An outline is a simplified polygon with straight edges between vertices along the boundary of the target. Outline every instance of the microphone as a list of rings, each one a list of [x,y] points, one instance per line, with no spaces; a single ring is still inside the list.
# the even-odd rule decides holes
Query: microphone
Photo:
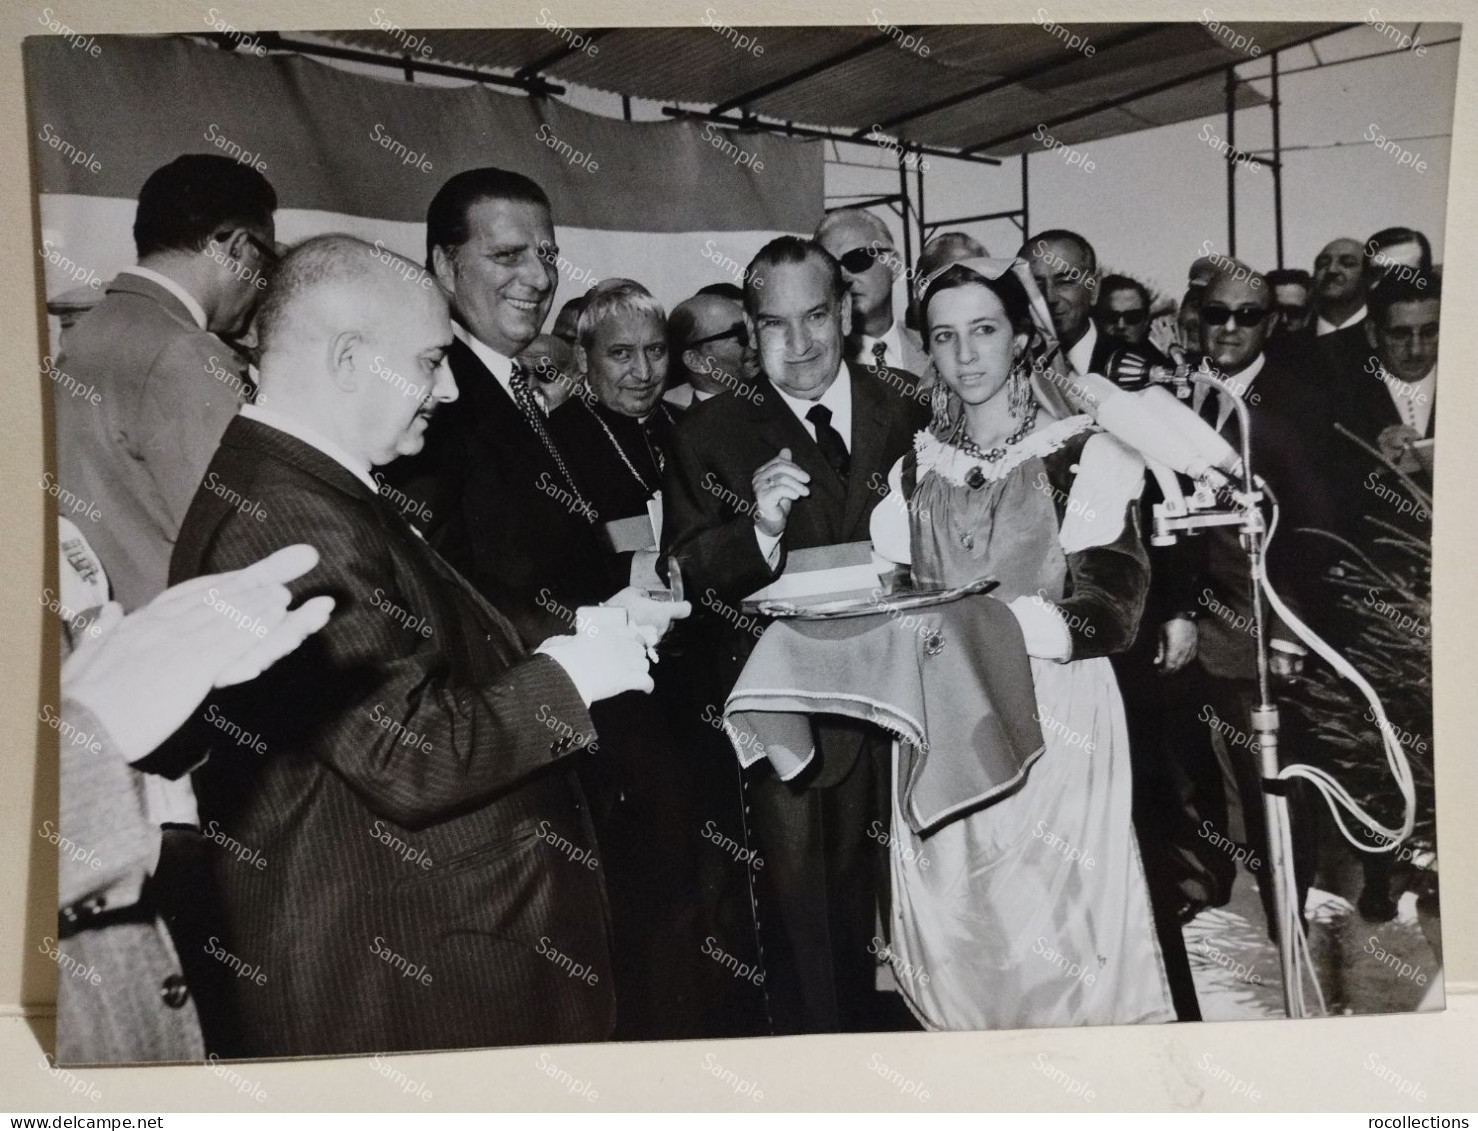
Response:
[[[1104,368],[1105,375],[1122,389],[1139,390],[1154,384],[1171,384],[1178,399],[1189,399],[1191,386],[1189,380],[1190,366],[1184,348],[1172,343],[1170,350],[1174,366],[1170,367],[1154,364],[1145,356],[1129,348],[1116,349],[1109,357]]]
[[[1240,475],[1241,457],[1221,435],[1190,408],[1153,381],[1146,381],[1140,388],[1125,388],[1100,373],[1058,374],[1049,368],[1039,384],[1039,396],[1046,394],[1066,403],[1070,410],[1091,415],[1097,424],[1146,458],[1196,480],[1210,473],[1229,477]],[[1142,375],[1157,370],[1168,379],[1175,374],[1162,366],[1150,366],[1140,354],[1119,349],[1104,368],[1114,373],[1116,359],[1127,353],[1134,362],[1119,361],[1119,367],[1139,363]],[[1191,386],[1187,368],[1186,385]]]

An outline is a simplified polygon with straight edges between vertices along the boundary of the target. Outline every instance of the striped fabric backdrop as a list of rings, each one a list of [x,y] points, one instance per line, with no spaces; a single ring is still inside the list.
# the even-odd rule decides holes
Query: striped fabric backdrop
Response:
[[[669,307],[710,282],[733,280],[759,246],[777,234],[811,232],[824,211],[822,146],[761,134],[729,135],[693,121],[631,122],[594,115],[555,101],[500,93],[483,86],[438,87],[352,73],[300,56],[244,56],[174,38],[98,36],[99,54],[79,52],[57,37],[32,37],[24,48],[35,183],[40,194],[41,248],[48,301],[135,262],[131,228],[137,191],[151,171],[184,152],[219,152],[260,168],[279,194],[278,238],[287,243],[330,230],[354,233],[422,261],[425,209],[444,179],[465,168],[492,164],[523,172],[540,183],[552,200],[562,263],[556,306],[598,279],[617,274],[642,280]]]

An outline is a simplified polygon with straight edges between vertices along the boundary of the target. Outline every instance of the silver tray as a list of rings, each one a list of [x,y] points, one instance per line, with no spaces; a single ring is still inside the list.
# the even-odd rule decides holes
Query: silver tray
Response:
[[[769,600],[755,603],[754,609],[764,615],[779,619],[839,619],[864,616],[880,613],[905,611],[945,604],[969,595],[988,593],[999,586],[998,579],[980,578],[965,585],[947,589],[907,590],[879,597],[861,596],[808,604],[797,604],[789,601]]]

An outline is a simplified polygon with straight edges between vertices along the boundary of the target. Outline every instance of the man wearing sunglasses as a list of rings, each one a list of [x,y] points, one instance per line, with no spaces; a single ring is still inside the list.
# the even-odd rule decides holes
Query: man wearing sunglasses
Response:
[[[889,369],[897,372],[912,388],[929,370],[929,361],[918,336],[893,316],[893,286],[903,267],[887,225],[873,213],[859,209],[842,209],[828,214],[817,228],[814,239],[840,263],[851,307],[851,330],[846,341],[848,361],[863,364],[886,380]],[[899,388],[906,394],[911,388]]]
[[[1150,301],[1148,290],[1135,279],[1119,274],[1111,274],[1104,277],[1099,286],[1099,296],[1093,312],[1094,321],[1102,338],[1112,343],[1135,350],[1149,358],[1153,364],[1165,364],[1162,354],[1148,340],[1150,321]]]
[[[186,154],[153,172],[141,188],[133,228],[138,264],[118,273],[103,299],[64,334],[55,368],[76,382],[97,389],[97,400],[64,395],[68,383],[57,377],[58,477],[61,487],[90,502],[103,517],[85,531],[112,582],[113,596],[128,612],[141,607],[165,589],[170,554],[186,510],[225,430],[249,390],[245,361],[224,341],[247,330],[275,261],[275,191],[258,170],[216,154]]]
[[[1314,387],[1281,356],[1265,350],[1272,319],[1272,289],[1265,277],[1229,259],[1210,280],[1200,306],[1200,345],[1209,364],[1239,395],[1249,411],[1253,471],[1269,485],[1280,507],[1279,532],[1268,554],[1267,571],[1281,597],[1320,632],[1326,632],[1334,595],[1322,579],[1330,558],[1327,541],[1305,530],[1340,530],[1331,414]],[[1256,638],[1251,606],[1249,565],[1235,526],[1209,528],[1200,539],[1194,604],[1184,610],[1198,628],[1194,665],[1197,716],[1209,729],[1216,766],[1188,764],[1199,795],[1195,806],[1217,833],[1251,849],[1250,858],[1263,862],[1258,884],[1270,924],[1274,922],[1271,886],[1264,881],[1269,855],[1255,752],[1239,736],[1250,731],[1250,712],[1257,699]],[[1292,795],[1295,866],[1302,901],[1315,864],[1316,826],[1297,788]],[[1281,680],[1301,671],[1305,649],[1285,624],[1270,612],[1265,628],[1273,675]],[[1241,446],[1241,425],[1231,398],[1198,387],[1192,404],[1233,446]],[[1281,712],[1287,748],[1308,750],[1291,709]],[[1235,865],[1224,852],[1217,860],[1227,895],[1236,874]]]
[[[1311,300],[1312,278],[1308,272],[1301,269],[1292,268],[1272,271],[1267,274],[1268,283],[1273,292],[1273,317],[1269,330],[1269,337],[1273,339],[1303,333],[1311,323],[1313,309]]]
[[[722,294],[701,292],[677,305],[668,321],[669,354],[673,380],[665,399],[672,406],[683,409],[724,393],[747,395],[754,389],[754,354],[744,320],[742,300]]]

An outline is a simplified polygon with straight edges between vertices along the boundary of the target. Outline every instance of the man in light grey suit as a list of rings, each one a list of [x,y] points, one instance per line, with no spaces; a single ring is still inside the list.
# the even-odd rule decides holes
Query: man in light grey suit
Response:
[[[131,612],[165,589],[171,551],[183,517],[225,429],[249,391],[245,361],[216,334],[237,335],[248,327],[275,257],[273,214],[278,203],[273,188],[255,169],[218,155],[186,154],[152,173],[141,190],[133,230],[139,265],[119,273],[100,302],[63,335],[59,358],[47,368],[55,383],[58,460],[57,495],[71,508],[108,574],[115,599]]]
[[[887,225],[877,215],[862,209],[841,209],[827,214],[815,232],[814,240],[840,262],[851,305],[851,329],[847,341],[847,361],[864,364],[884,381],[902,371],[928,386],[931,364],[918,335],[893,316],[893,287],[903,267]],[[910,394],[913,388],[899,388],[894,391]]]

